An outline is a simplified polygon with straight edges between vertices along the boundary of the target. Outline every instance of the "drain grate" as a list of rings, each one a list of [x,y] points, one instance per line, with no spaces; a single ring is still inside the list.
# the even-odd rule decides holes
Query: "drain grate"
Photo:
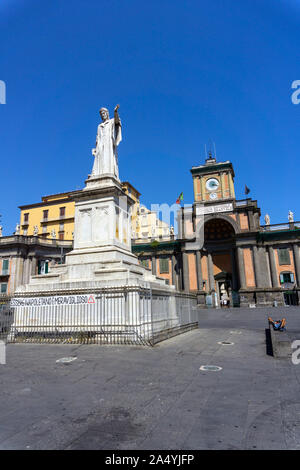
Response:
[[[202,365],[199,369],[199,370],[204,371],[218,371],[222,370],[222,367],[214,365]]]
[[[63,358],[56,360],[56,363],[69,363],[74,361],[78,358],[76,357],[63,357]]]
[[[218,342],[218,344],[223,345],[234,345],[234,343],[233,342],[225,341],[222,341]]]

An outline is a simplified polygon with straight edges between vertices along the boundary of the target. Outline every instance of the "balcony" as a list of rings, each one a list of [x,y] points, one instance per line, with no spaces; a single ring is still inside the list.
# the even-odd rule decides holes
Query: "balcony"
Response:
[[[234,206],[235,208],[251,206],[255,208],[257,208],[257,201],[250,198],[245,198],[247,199],[235,200],[234,202]]]
[[[132,244],[136,245],[138,244],[158,242],[164,242],[173,241],[178,239],[178,235],[159,235],[161,236],[149,237],[132,238]]]
[[[0,237],[0,246],[5,244],[10,245],[14,245],[18,243],[28,245],[41,245],[64,246],[71,248],[73,244],[73,240],[61,240],[45,238],[40,234],[39,236],[32,236],[16,235],[4,237]]]
[[[289,222],[287,223],[273,224],[267,225],[263,225],[260,227],[263,232],[283,231],[284,230],[288,231],[289,230],[296,230],[300,229],[300,222]]]
[[[60,216],[52,218],[44,218],[40,221],[41,225],[43,225],[51,223],[60,223],[68,221],[74,221],[74,215],[66,216],[66,215],[64,216]]]

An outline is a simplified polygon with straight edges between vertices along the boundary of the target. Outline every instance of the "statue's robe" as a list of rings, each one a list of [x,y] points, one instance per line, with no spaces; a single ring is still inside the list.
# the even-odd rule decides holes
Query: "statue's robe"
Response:
[[[99,124],[97,132],[96,144],[95,159],[92,174],[94,176],[109,174],[114,176],[119,179],[117,148],[122,139],[121,124],[115,125],[114,117],[113,118]]]

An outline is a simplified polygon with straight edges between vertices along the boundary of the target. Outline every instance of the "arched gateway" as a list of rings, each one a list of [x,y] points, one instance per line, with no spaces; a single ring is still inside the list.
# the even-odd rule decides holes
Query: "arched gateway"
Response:
[[[203,247],[198,255],[201,259],[201,265],[202,271],[206,270],[207,285],[205,285],[206,281],[203,281],[203,288],[206,292],[205,297],[206,304],[217,307],[222,306],[228,306],[238,302],[237,295],[236,295],[238,283],[235,256],[235,244],[236,246],[235,236],[238,229],[233,217],[221,216],[205,216],[204,228]]]

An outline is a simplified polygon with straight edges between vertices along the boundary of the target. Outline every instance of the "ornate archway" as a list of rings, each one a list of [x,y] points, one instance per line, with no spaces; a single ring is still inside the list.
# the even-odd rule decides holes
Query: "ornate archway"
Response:
[[[204,245],[202,254],[207,257],[207,266],[208,292],[216,296],[214,304],[219,307],[224,300],[229,301],[233,304],[232,292],[236,291],[238,281],[235,256],[235,238],[239,230],[238,226],[235,220],[231,216],[213,214],[206,217],[204,224]]]
[[[222,218],[211,218],[205,222],[204,227],[204,242],[216,241],[216,242],[224,240],[229,240],[235,237],[235,231],[233,225],[229,221]]]

